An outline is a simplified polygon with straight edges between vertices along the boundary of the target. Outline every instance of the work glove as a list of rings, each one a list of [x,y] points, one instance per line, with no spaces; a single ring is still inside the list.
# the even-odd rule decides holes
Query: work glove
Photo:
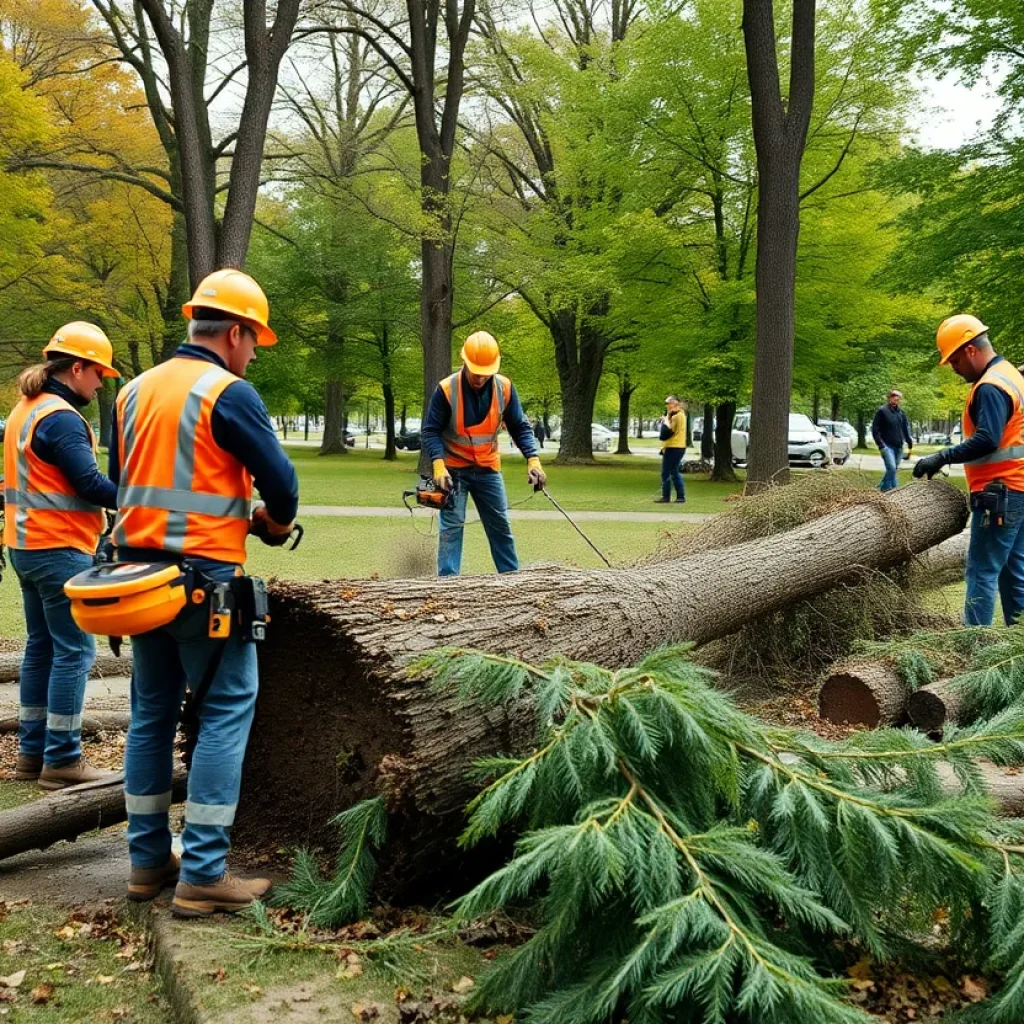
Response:
[[[546,475],[537,456],[528,458],[527,465],[527,478],[528,484],[532,485],[535,489],[540,489],[546,485],[547,479]]]
[[[946,465],[946,461],[944,453],[940,452],[935,454],[919,458],[913,469],[913,474],[914,478],[919,479],[923,477],[930,479]]]
[[[452,490],[453,486],[453,481],[449,472],[443,459],[434,459],[432,463],[432,472],[434,485],[446,494]]]
[[[294,521],[286,526],[277,523],[269,517],[265,505],[260,504],[253,509],[248,533],[259,539],[262,543],[273,547],[282,546],[287,543],[294,527]]]

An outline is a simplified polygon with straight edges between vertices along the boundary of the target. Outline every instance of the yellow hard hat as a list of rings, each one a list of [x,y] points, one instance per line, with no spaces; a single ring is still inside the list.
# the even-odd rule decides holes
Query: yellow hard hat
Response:
[[[499,371],[501,358],[498,343],[492,335],[485,331],[479,331],[470,335],[466,340],[461,350],[461,357],[465,365],[471,372],[481,375],[493,375]]]
[[[47,357],[54,353],[69,356],[95,364],[102,368],[104,377],[120,377],[119,372],[113,366],[113,353],[112,344],[102,329],[95,325],[84,321],[75,321],[62,326],[53,336],[43,350],[43,355]]]
[[[195,308],[206,308],[220,311],[245,322],[256,330],[258,346],[271,346],[277,342],[277,334],[268,326],[269,312],[269,302],[263,290],[252,277],[237,269],[227,268],[212,272],[200,282],[191,300],[182,306],[182,310],[186,318],[191,319]]]
[[[940,354],[940,365],[946,365],[953,353],[980,335],[988,331],[988,327],[975,316],[968,314],[958,314],[945,319],[940,325],[937,332],[936,341],[937,347]]]

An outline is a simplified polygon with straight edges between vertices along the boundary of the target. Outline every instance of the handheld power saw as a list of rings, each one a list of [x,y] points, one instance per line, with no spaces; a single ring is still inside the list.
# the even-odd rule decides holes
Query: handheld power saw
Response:
[[[430,478],[421,478],[414,490],[404,490],[402,497],[403,503],[409,512],[414,511],[408,500],[414,498],[417,505],[438,510],[453,508],[455,499],[454,490],[446,492],[436,486]]]

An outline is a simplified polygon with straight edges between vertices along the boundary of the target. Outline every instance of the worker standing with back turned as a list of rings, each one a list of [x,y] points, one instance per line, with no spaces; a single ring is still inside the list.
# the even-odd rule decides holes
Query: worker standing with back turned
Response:
[[[4,542],[21,586],[28,636],[20,673],[19,751],[15,779],[38,782],[42,789],[55,790],[105,777],[82,758],[81,727],[87,677],[95,659],[95,640],[75,623],[63,588],[68,579],[92,564],[105,521],[103,508],[116,508],[116,487],[96,466],[96,437],[82,412],[102,386],[105,377],[117,377],[111,343],[103,331],[91,323],[76,321],[61,327],[43,350],[46,361],[24,370],[18,379],[22,397],[7,420],[4,442],[5,516]]]
[[[438,554],[438,576],[452,576],[460,573],[467,497],[472,496],[482,522],[498,573],[518,571],[518,558],[508,516],[506,494],[500,467],[498,435],[502,422],[527,460],[527,482],[538,488],[546,483],[531,424],[524,414],[517,394],[509,379],[498,374],[501,356],[497,341],[486,331],[478,331],[467,338],[461,350],[463,368],[438,383],[421,430],[422,442],[430,458],[435,486],[454,495],[453,506],[441,509]]]
[[[250,532],[274,547],[285,544],[299,505],[296,473],[277,439],[266,409],[256,390],[242,379],[259,346],[271,346],[278,340],[268,324],[269,302],[257,282],[239,270],[224,269],[205,277],[184,309],[189,337],[172,358],[133,379],[118,396],[110,475],[119,482],[119,510],[113,533],[117,562],[183,560],[217,583],[244,581],[245,543]],[[256,646],[233,629],[226,639],[210,635],[207,605],[188,603],[169,624],[133,637],[132,719],[126,745],[125,785],[131,870],[129,899],[149,900],[178,878],[179,862],[172,852],[168,823],[175,733],[186,682],[198,700],[198,736],[189,773],[182,860],[171,911],[181,918],[242,910],[269,889],[269,880],[240,880],[226,872],[225,863],[258,687]],[[265,503],[249,514],[254,483]]]
[[[994,351],[984,324],[974,316],[961,314],[945,319],[937,330],[937,345],[942,363],[972,385],[963,414],[963,442],[918,460],[912,475],[931,478],[946,464],[964,464],[972,509],[966,576],[965,624],[970,625],[992,625],[996,592],[1000,594],[1006,625],[1016,622],[1024,609],[1024,375]]]

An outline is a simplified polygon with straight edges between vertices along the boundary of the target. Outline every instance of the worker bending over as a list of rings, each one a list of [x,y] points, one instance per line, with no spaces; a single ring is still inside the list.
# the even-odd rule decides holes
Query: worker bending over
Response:
[[[996,595],[999,591],[1006,625],[1016,622],[1024,608],[1024,376],[1010,363],[995,353],[988,337],[988,328],[973,315],[957,315],[944,320],[937,332],[937,345],[942,362],[972,385],[963,416],[963,443],[918,460],[912,475],[930,478],[946,464],[964,464],[972,511],[966,575],[965,624],[970,625],[992,625]]]
[[[515,572],[520,566],[508,517],[506,494],[500,468],[498,433],[503,422],[518,447],[527,458],[527,482],[534,486],[543,486],[547,481],[538,456],[535,437],[511,380],[498,374],[501,355],[496,340],[488,333],[480,330],[467,338],[461,350],[462,369],[441,381],[434,393],[421,431],[422,443],[431,460],[435,485],[446,492],[455,491],[452,506],[441,509],[438,551],[438,573],[441,577],[460,574],[467,496],[472,496],[485,531],[497,572]]]
[[[95,640],[72,619],[71,604],[63,589],[68,579],[92,565],[105,521],[103,508],[116,508],[116,487],[96,466],[96,438],[82,411],[102,388],[104,377],[117,377],[111,343],[99,327],[78,320],[61,327],[42,351],[46,361],[24,370],[18,380],[22,397],[7,420],[4,441],[4,466],[6,518],[3,538],[21,587],[27,630],[25,654],[20,669],[19,749],[15,777],[51,791],[105,777],[82,758],[81,731],[86,681],[95,658]]]
[[[269,304],[260,286],[244,272],[223,269],[205,278],[182,310],[188,320],[188,342],[173,357],[132,380],[117,396],[116,429],[110,454],[110,477],[119,482],[118,515],[113,531],[117,562],[187,560],[213,582],[242,578],[247,533],[256,533],[266,544],[283,544],[292,529],[298,502],[297,476],[278,441],[257,390],[242,379],[259,346],[274,345],[278,339],[268,325]],[[169,624],[133,637],[132,719],[125,750],[126,806],[131,861],[129,899],[151,900],[180,874],[168,827],[175,733],[186,682],[195,693],[207,688],[198,708],[198,736],[189,773],[180,879],[177,883],[171,911],[182,918],[243,909],[270,888],[267,879],[238,880],[224,870],[257,692],[257,649],[234,628],[226,640],[211,635],[209,609],[205,603],[188,603]],[[250,518],[253,484],[266,504],[257,507]]]

